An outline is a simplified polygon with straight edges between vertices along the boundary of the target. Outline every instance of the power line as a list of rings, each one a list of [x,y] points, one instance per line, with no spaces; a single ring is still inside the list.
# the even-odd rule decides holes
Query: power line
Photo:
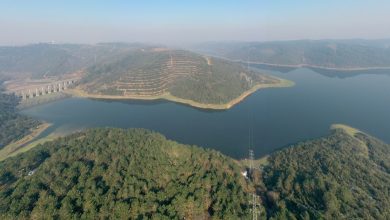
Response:
[[[253,220],[257,220],[260,213],[259,207],[260,207],[259,201],[260,201],[259,197],[256,192],[256,189],[253,193],[249,194],[249,204],[251,204],[251,208],[252,218]],[[251,149],[249,149],[249,171],[248,173],[249,177],[248,179],[253,181],[252,174],[253,174],[255,169],[254,162],[254,151]]]
[[[251,105],[248,105],[248,140],[249,162],[248,179],[252,181],[253,181],[253,176],[255,168],[256,170],[254,163],[254,144],[253,125],[254,117],[253,110]],[[256,192],[256,188],[255,191],[249,195],[249,204],[251,204],[251,206],[252,220],[257,220],[260,213],[260,199]],[[248,51],[247,69],[248,73],[250,71],[249,62],[249,53]]]
[[[250,195],[250,198],[252,206],[251,210],[252,214],[252,220],[257,220],[260,213],[259,204],[259,196],[254,193]]]
[[[253,160],[254,162],[254,153],[252,149],[249,149],[249,157],[250,171],[253,171],[254,167]]]

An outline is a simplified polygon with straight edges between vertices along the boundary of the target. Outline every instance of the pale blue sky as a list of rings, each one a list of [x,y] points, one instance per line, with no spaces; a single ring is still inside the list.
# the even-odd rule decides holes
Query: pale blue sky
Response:
[[[390,38],[390,1],[386,0],[257,0],[199,0],[195,1],[175,0],[145,0],[141,1],[97,0],[0,0],[0,44],[19,44],[49,41],[77,43],[92,43],[106,41],[136,41],[175,44],[204,41],[252,41],[306,39],[342,38]]]

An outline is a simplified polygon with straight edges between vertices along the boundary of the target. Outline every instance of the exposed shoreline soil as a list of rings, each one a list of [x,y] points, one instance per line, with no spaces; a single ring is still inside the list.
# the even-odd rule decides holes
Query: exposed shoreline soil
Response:
[[[290,87],[294,85],[294,82],[284,79],[278,78],[280,82],[273,84],[258,84],[254,86],[250,89],[244,92],[238,97],[234,99],[227,103],[221,104],[209,104],[201,103],[191,100],[181,98],[174,96],[169,93],[164,94],[156,96],[128,96],[112,95],[90,94],[79,88],[70,89],[65,91],[67,93],[77,97],[81,97],[98,99],[125,100],[155,100],[162,99],[179,103],[202,109],[221,110],[225,110],[229,109],[243,100],[247,97],[255,92],[260,89],[273,88]]]

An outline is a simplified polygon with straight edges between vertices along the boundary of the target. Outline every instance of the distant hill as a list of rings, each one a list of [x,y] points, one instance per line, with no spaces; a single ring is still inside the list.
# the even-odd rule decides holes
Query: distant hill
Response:
[[[162,98],[199,107],[224,109],[228,108],[259,88],[287,86],[288,82],[250,70],[237,63],[221,59],[207,57],[191,52],[183,50],[175,50],[152,45],[117,43],[106,43],[93,45],[51,44],[40,44],[17,47],[0,47],[0,76],[12,79],[20,79],[33,78],[37,79],[48,78],[56,79],[67,74],[72,74],[82,78],[74,95],[78,95],[97,98],[124,98],[155,99]]]
[[[87,93],[87,96],[107,98],[167,98],[172,100],[181,99],[180,102],[187,100],[203,104],[226,104],[239,97],[247,91],[258,85],[269,86],[278,86],[282,82],[280,79],[262,74],[253,70],[249,70],[239,64],[220,59],[207,57],[194,53],[182,50],[174,50],[163,48],[153,48],[149,49],[142,49],[131,51],[117,59],[110,60],[106,62],[102,62],[87,69],[87,74],[80,86],[81,90]]]
[[[195,46],[191,48],[196,51],[235,60],[247,62],[262,63],[278,65],[295,66],[308,66],[328,68],[354,69],[355,68],[390,68],[390,40],[318,40],[314,41],[310,40],[301,40],[297,41],[260,42],[250,42],[246,43],[242,42],[222,43],[206,43]]]
[[[274,153],[253,172],[249,174],[248,179],[241,175],[245,168],[244,164],[234,160],[215,151],[183,145],[171,141],[156,133],[141,129],[93,129],[40,145],[29,151],[0,162],[0,218],[5,219],[25,218],[42,219],[52,218],[69,219],[125,218],[142,219],[147,218],[164,219],[251,219],[250,195],[255,189],[260,198],[259,219],[390,219],[390,146],[364,133],[345,126],[337,125],[329,136],[296,144]]]
[[[128,44],[110,43],[91,45],[65,44],[46,44],[42,43],[23,46],[6,46],[0,47],[0,74],[16,77],[25,77],[38,78],[54,76],[75,72],[75,71],[89,67],[95,63],[110,59],[126,51],[141,47],[141,44]]]
[[[262,42],[201,43],[190,48],[195,51],[238,61],[261,63],[290,66],[308,66],[328,68],[352,69],[357,68],[371,68],[390,67],[390,40],[320,40],[316,41],[304,40],[298,41]],[[131,55],[128,54],[141,49],[150,50],[159,46],[136,43],[103,43],[91,45],[77,44],[50,44],[43,43],[21,46],[0,46],[0,76],[8,76],[21,78],[26,77],[37,78],[57,76],[91,68],[94,66],[98,69],[99,64],[105,65],[123,61]]]

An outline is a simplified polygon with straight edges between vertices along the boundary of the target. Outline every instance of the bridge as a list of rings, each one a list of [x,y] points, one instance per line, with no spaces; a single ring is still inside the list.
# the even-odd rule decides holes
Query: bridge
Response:
[[[28,82],[23,82],[24,85],[21,85],[13,86],[13,88],[9,88],[7,92],[12,93],[19,97],[23,100],[29,99],[54,93],[57,93],[72,87],[74,87],[79,80],[79,78],[72,78],[70,79],[63,79],[63,80],[44,82],[46,81]]]

